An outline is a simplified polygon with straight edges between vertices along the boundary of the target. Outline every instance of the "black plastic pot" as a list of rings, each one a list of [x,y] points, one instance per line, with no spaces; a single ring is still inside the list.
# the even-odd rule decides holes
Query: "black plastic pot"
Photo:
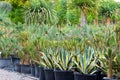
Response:
[[[20,64],[16,64],[14,67],[14,71],[19,72],[21,72],[21,65]]]
[[[39,65],[35,64],[35,77],[39,77],[40,72],[39,71]]]
[[[95,70],[97,71],[94,73],[96,75],[96,79],[98,80],[102,80],[101,70],[97,69],[99,70]]]
[[[109,79],[108,77],[103,77],[103,80],[119,80],[117,78],[113,78]]]
[[[100,80],[103,80],[104,77],[108,77],[106,76],[108,75],[102,74],[101,73]]]
[[[20,59],[18,58],[12,57],[11,59],[14,70],[13,68],[14,72],[15,70],[15,66],[16,64],[20,64]]]
[[[33,65],[31,65],[31,75],[34,76],[35,76],[35,66]]]
[[[45,80],[55,80],[54,74],[54,70],[52,69],[44,69],[45,76]]]
[[[106,78],[108,77],[103,77],[103,79],[101,80],[112,80],[108,78]]]
[[[21,67],[21,73],[30,74],[31,72],[31,66],[30,65],[26,65],[22,64]]]
[[[13,65],[20,64],[20,58],[12,57],[12,61]]]
[[[43,67],[39,67],[40,74],[39,75],[39,80],[45,80],[45,76],[44,69]]]
[[[54,72],[55,76],[55,80],[74,80],[74,75],[72,71],[67,71],[55,70]]]
[[[11,58],[1,58],[0,61],[0,68],[10,67],[8,66],[12,65],[12,63]]]
[[[74,80],[97,80],[97,79],[96,75],[83,74],[75,73],[74,76]]]

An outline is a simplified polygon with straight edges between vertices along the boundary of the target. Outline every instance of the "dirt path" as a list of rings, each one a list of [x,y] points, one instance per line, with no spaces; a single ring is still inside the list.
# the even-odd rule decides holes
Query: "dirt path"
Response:
[[[25,74],[22,74],[18,73],[5,70],[1,69],[0,70],[0,80],[38,80],[38,79]]]

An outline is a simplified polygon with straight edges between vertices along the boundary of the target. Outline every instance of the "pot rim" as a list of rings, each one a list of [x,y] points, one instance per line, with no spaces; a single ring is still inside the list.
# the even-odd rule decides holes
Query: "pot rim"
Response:
[[[30,67],[32,65],[26,64],[19,64],[22,66],[29,66]]]
[[[54,72],[69,72],[73,73],[73,71],[65,70],[54,70]]]
[[[117,79],[119,78],[111,77],[113,78],[103,77],[103,79]]]
[[[54,69],[42,68],[46,71],[54,71]]]
[[[78,75],[79,77],[79,75],[90,76],[97,76],[94,74],[84,74],[78,73],[74,73],[74,75]]]
[[[11,60],[11,58],[0,58],[0,60]]]

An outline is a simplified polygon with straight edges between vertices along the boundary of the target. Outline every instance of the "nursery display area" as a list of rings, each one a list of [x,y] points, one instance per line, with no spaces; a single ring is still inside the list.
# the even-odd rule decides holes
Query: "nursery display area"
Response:
[[[31,79],[27,78],[28,79],[20,79],[23,80],[37,80],[95,80],[120,80],[120,4],[119,0],[118,1],[112,0],[0,0],[0,68],[1,74],[3,70],[9,71],[13,76],[17,75],[15,73],[27,75],[31,76]]]

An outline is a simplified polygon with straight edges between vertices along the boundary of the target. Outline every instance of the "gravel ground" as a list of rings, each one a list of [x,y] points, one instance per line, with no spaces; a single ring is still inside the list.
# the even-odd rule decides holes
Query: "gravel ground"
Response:
[[[0,70],[0,80],[38,80],[38,79],[25,74],[21,74],[16,72],[9,71],[1,69]]]

